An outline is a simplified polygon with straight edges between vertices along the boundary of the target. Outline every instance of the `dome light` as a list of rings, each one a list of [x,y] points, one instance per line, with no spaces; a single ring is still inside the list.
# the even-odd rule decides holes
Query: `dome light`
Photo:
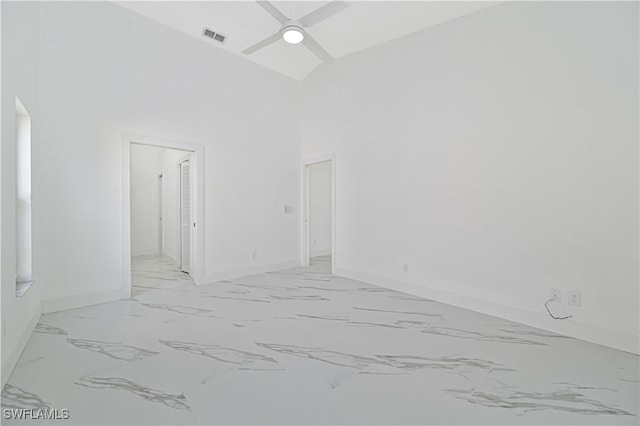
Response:
[[[288,26],[282,29],[282,36],[285,42],[292,44],[298,44],[302,42],[304,38],[304,35],[300,27],[294,26]]]

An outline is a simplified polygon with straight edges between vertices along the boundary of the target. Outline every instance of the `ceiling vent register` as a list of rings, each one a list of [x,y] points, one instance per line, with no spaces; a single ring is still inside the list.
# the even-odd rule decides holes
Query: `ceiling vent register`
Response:
[[[203,32],[203,36],[210,38],[221,43],[224,43],[227,37],[210,29],[206,28],[204,28]]]

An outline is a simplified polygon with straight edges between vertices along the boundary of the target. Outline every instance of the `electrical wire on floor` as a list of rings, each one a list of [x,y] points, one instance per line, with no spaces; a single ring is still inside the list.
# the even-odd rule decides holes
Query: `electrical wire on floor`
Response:
[[[548,306],[548,303],[554,300],[552,299],[550,299],[546,301],[544,305],[547,311],[552,318],[558,320],[562,320],[567,319],[573,317],[570,315],[571,316],[558,317],[553,315],[550,310]]]

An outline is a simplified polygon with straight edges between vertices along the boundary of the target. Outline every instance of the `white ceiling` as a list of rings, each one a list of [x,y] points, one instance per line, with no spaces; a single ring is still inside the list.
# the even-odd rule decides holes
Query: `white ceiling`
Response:
[[[119,5],[211,44],[212,48],[221,48],[297,80],[302,80],[322,62],[302,45],[292,45],[279,41],[250,55],[243,55],[241,51],[278,31],[282,25],[254,1],[170,1],[115,2]],[[335,58],[341,57],[397,38],[495,5],[497,1],[348,1],[348,8],[306,30]],[[298,1],[273,1],[274,5],[288,17],[300,17],[324,5],[327,1]],[[227,40],[222,44],[203,37],[202,33],[204,26],[227,36]]]

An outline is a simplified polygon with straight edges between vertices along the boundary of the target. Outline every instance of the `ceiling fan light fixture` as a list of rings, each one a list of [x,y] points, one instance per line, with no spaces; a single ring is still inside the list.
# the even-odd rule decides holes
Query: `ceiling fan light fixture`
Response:
[[[282,29],[282,37],[284,41],[290,44],[298,44],[302,42],[304,38],[304,35],[302,30],[300,27],[292,25],[293,26],[287,26]]]

